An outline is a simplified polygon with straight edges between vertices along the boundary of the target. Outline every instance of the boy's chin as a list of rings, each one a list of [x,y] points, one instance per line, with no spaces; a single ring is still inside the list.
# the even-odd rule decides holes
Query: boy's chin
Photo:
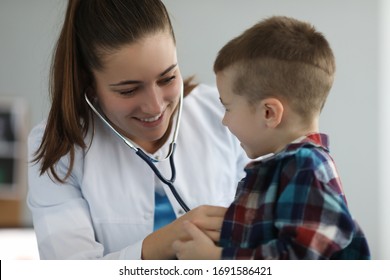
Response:
[[[248,158],[250,159],[254,159],[257,157],[249,150],[251,149],[249,149],[241,143],[240,144],[242,148],[245,152]]]

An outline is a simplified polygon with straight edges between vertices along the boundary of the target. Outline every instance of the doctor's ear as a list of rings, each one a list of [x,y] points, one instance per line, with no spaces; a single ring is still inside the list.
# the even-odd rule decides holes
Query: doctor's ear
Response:
[[[283,104],[282,103],[279,99],[275,98],[266,98],[261,101],[260,104],[262,111],[263,116],[266,126],[270,128],[274,128],[278,126],[281,122],[283,116],[284,108]]]

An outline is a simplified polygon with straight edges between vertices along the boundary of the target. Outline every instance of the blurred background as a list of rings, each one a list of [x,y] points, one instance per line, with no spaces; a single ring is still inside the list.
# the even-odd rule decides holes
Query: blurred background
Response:
[[[386,0],[241,0],[163,0],[171,15],[176,35],[180,67],[184,76],[195,75],[198,82],[214,85],[213,62],[218,50],[229,40],[263,18],[274,15],[286,15],[310,22],[327,37],[335,53],[337,68],[335,83],[321,117],[320,125],[321,131],[330,134],[331,151],[338,167],[351,211],[367,235],[374,259],[390,259],[390,181],[389,177],[390,137],[390,19],[390,1]],[[67,0],[0,0],[0,259],[12,258],[29,259],[38,258],[30,213],[25,205],[27,186],[26,138],[30,129],[46,117],[49,108],[48,87],[48,78],[52,52],[63,19]]]

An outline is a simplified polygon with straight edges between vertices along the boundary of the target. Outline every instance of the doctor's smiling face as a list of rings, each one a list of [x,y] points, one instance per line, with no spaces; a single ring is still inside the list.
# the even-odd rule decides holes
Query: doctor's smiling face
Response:
[[[106,116],[117,130],[147,151],[151,153],[158,149],[158,141],[166,134],[172,116],[179,102],[182,79],[177,60],[176,47],[170,32],[160,32],[151,34],[142,38],[138,41],[103,55],[103,69],[93,71],[95,82],[95,92],[100,106]]]

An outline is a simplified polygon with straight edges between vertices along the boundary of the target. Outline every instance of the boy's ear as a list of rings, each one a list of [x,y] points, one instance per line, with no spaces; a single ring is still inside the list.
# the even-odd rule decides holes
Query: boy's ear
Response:
[[[278,126],[281,122],[283,115],[284,111],[284,107],[282,103],[279,99],[275,98],[267,98],[263,100],[262,99],[261,103],[263,114],[264,119],[266,126],[270,128],[274,128]]]

